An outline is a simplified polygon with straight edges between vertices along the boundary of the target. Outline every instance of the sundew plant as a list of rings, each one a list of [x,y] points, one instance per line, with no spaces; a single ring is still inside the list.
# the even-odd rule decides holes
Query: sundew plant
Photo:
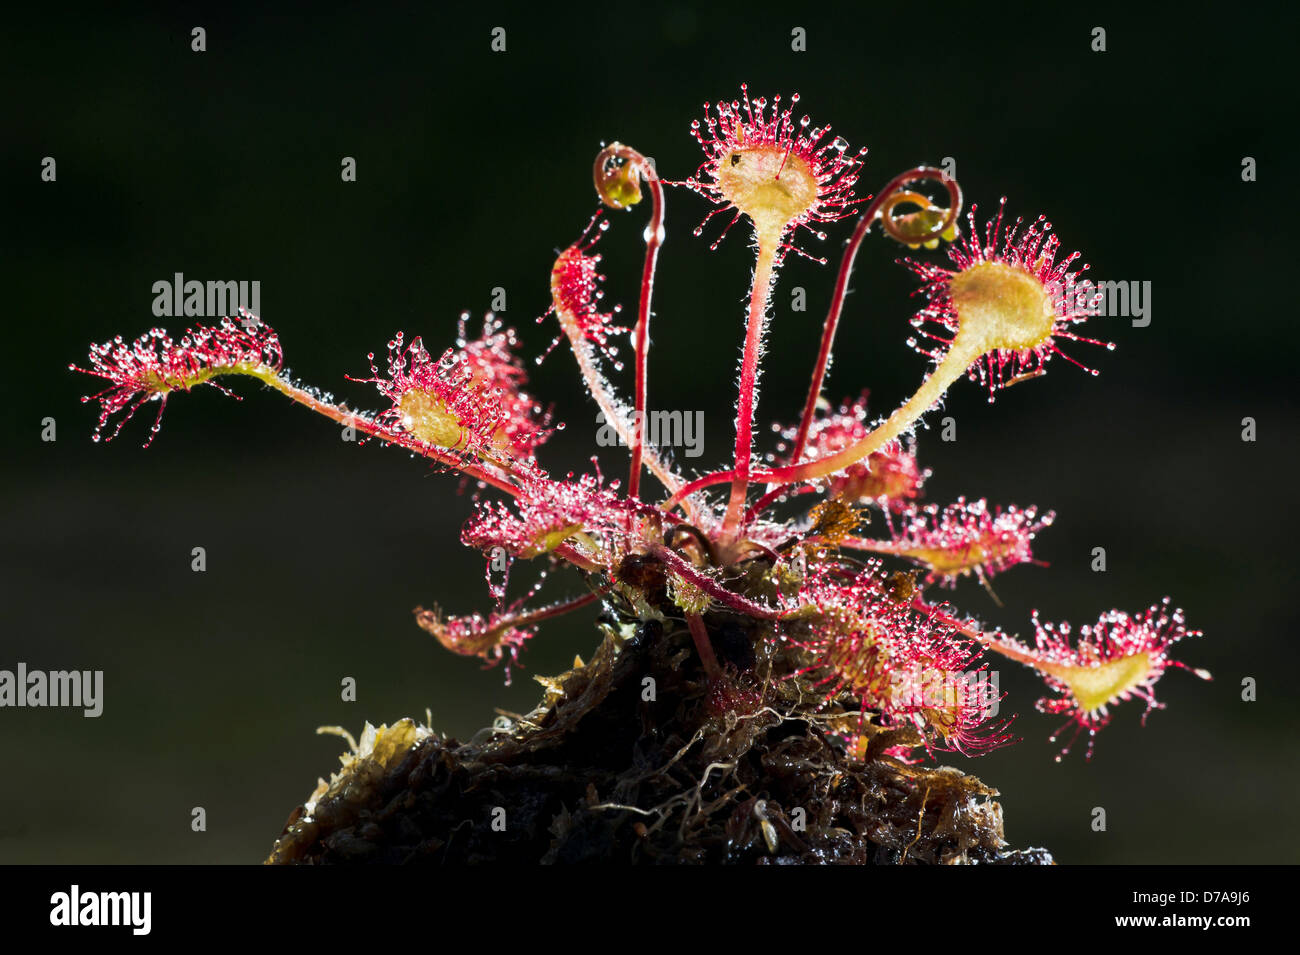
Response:
[[[355,412],[285,373],[280,334],[249,312],[172,337],[162,328],[92,347],[85,373],[106,380],[95,439],[114,437],[145,404],[158,409],[146,445],[154,440],[170,397],[206,384],[224,391],[236,377],[250,378],[346,428],[417,455],[473,487],[475,510],[461,532],[462,543],[486,557],[488,590],[482,611],[452,614],[417,608],[415,621],[449,651],[510,669],[543,623],[600,601],[610,640],[653,639],[668,626],[688,630],[704,681],[703,707],[715,717],[734,722],[765,710],[818,723],[852,758],[914,763],[948,750],[976,756],[1013,742],[987,668],[1000,657],[1035,670],[1048,686],[1037,708],[1063,718],[1061,754],[1086,733],[1088,755],[1116,705],[1132,698],[1156,710],[1155,685],[1170,667],[1189,669],[1170,655],[1176,643],[1195,635],[1168,597],[1136,610],[1109,610],[1080,628],[1032,617],[1032,643],[992,628],[950,603],[948,591],[965,578],[983,585],[1033,558],[1034,540],[1053,523],[1053,513],[978,499],[924,504],[919,425],[965,377],[987,390],[990,403],[1005,388],[1043,376],[1051,364],[1082,381],[1111,345],[1091,336],[1099,300],[1077,252],[1065,253],[1048,220],[1013,218],[1002,203],[981,217],[973,205],[962,222],[962,189],[940,169],[921,165],[896,175],[875,196],[857,195],[865,154],[797,112],[798,97],[751,98],[743,85],[741,98],[706,106],[690,127],[705,157],[693,176],[668,182],[638,150],[615,142],[598,152],[592,177],[601,205],[551,269],[549,321],[570,347],[591,400],[630,452],[626,480],[595,472],[557,477],[544,461],[543,445],[559,424],[530,392],[515,333],[490,314],[479,329],[462,316],[454,343],[445,349],[399,332],[388,342],[386,361],[353,380],[373,384],[383,402],[376,413]],[[720,470],[691,474],[646,438],[650,322],[682,322],[686,316],[654,315],[653,294],[669,187],[713,206],[694,233],[718,243],[733,230],[748,231],[755,259],[743,329],[732,461]],[[822,395],[855,258],[874,230],[887,246],[911,250],[900,262],[917,277],[920,308],[898,335],[932,362],[914,394],[894,410],[869,409],[864,396],[831,403]],[[855,222],[840,262],[805,402],[781,423],[757,421],[764,344],[781,264],[847,221]],[[598,243],[610,223],[649,197],[646,246],[635,319],[604,305]],[[521,597],[507,596],[508,576],[525,561],[538,575],[571,580],[572,597],[542,605],[535,586]],[[770,451],[756,450],[755,435],[776,431],[780,439]]]

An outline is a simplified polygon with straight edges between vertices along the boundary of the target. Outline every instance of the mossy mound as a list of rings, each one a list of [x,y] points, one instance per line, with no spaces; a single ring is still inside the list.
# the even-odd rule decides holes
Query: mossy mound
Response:
[[[755,640],[742,619],[708,619],[711,640],[730,677],[725,685],[708,685],[685,628],[673,620],[646,622],[625,639],[610,625],[594,658],[555,679],[543,679],[545,698],[532,713],[504,719],[466,743],[443,738],[409,720],[367,731],[355,753],[344,758],[344,768],[295,811],[267,862],[281,864],[515,863],[894,864],[972,863],[1051,864],[1047,850],[1007,848],[996,791],[954,768],[909,765],[884,751],[917,740],[913,730],[869,727],[862,760],[849,756],[833,727],[854,715],[832,709],[811,717],[799,681],[769,678],[784,669],[779,641]]]

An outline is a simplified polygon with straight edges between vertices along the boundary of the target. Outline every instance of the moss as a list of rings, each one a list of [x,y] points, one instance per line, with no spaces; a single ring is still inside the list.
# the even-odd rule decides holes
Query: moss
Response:
[[[834,731],[836,723],[858,718],[831,705],[810,716],[804,683],[770,677],[789,668],[781,642],[755,639],[752,620],[712,615],[707,620],[714,649],[730,675],[725,685],[707,685],[685,627],[675,620],[645,622],[634,630],[609,623],[594,659],[555,679],[543,679],[544,699],[535,710],[463,743],[439,736],[409,720],[368,732],[341,771],[295,811],[267,862],[286,864],[407,863],[706,863],[738,864],[1051,863],[1051,854],[1039,849],[1016,851],[1006,847],[996,790],[952,768],[909,765],[882,753],[896,744],[917,742],[913,730],[866,726],[863,760],[850,758]]]

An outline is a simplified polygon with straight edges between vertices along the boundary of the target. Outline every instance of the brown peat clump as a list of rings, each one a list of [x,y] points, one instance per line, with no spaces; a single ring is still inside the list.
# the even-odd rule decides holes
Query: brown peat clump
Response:
[[[810,716],[804,680],[765,680],[770,672],[789,668],[782,643],[747,633],[738,617],[707,618],[713,649],[729,674],[726,686],[709,685],[685,625],[672,620],[645,622],[625,640],[611,623],[593,659],[556,678],[541,678],[545,698],[530,714],[506,716],[467,743],[443,738],[409,720],[367,731],[357,751],[343,758],[344,768],[295,811],[267,861],[274,864],[440,863],[1051,864],[1051,853],[1041,849],[1011,850],[1006,844],[996,790],[953,768],[909,765],[883,751],[917,741],[916,729],[862,725],[863,759],[852,758],[834,730],[859,716],[834,704]]]

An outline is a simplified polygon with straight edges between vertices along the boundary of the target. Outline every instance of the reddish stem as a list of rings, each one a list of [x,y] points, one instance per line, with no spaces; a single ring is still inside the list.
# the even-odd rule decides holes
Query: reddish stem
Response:
[[[635,430],[635,441],[631,448],[631,457],[628,495],[634,499],[638,499],[642,465],[642,444],[645,432],[644,424],[647,405],[647,390],[649,331],[654,278],[658,254],[664,238],[664,217],[663,189],[658,179],[647,176],[646,180],[651,189],[653,208],[646,234],[646,250],[643,266],[638,316],[635,332],[635,385],[634,406],[637,413],[639,425]]]
[[[431,460],[438,462],[514,496],[518,494],[518,489],[507,481],[494,475],[480,466],[468,463],[453,453],[422,442],[414,441],[409,443],[397,440],[391,433],[376,425],[366,417],[321,400],[310,392],[292,384],[268,367],[265,374],[253,372],[249,374],[298,403],[341,424],[389,443],[398,444]]]
[[[563,600],[538,609],[521,614],[503,621],[511,626],[520,627],[565,614],[590,604],[602,596],[601,592],[593,592],[567,600]]]
[[[746,513],[746,523],[751,522],[779,498],[786,495],[797,495],[815,492],[815,488],[809,486],[790,491],[788,485],[782,485],[766,493],[755,502]]]
[[[844,469],[883,447],[890,441],[896,439],[937,403],[952,384],[965,373],[971,362],[978,355],[971,350],[953,346],[911,398],[897,409],[882,423],[854,444],[818,459],[753,473],[748,476],[748,482],[787,485],[821,479]],[[721,471],[698,478],[679,489],[664,505],[665,509],[671,508],[688,495],[708,486],[734,480],[736,471]]]
[[[838,540],[839,546],[856,550],[896,556],[910,556],[909,552],[918,549],[914,546],[909,546],[905,542],[877,540],[850,536]]]
[[[731,481],[735,473],[734,470],[725,470],[705,475],[688,482],[668,499],[663,506],[666,511],[682,503],[692,494],[707,487],[726,482]]]
[[[630,498],[638,499],[643,460],[644,425],[647,403],[649,329],[654,280],[658,254],[665,237],[665,209],[662,185],[654,168],[642,154],[626,145],[613,143],[599,154],[596,161],[595,174],[598,192],[606,203],[616,208],[630,208],[625,202],[612,200],[602,188],[603,180],[608,176],[606,165],[610,159],[618,157],[633,165],[650,189],[653,207],[645,235],[646,249],[643,265],[637,321],[634,332],[635,391],[634,402],[637,423],[629,442],[631,458],[627,493]]]
[[[781,611],[765,606],[726,589],[715,579],[702,573],[689,562],[673,551],[660,545],[655,545],[650,548],[650,554],[666,563],[671,571],[725,606],[731,609],[758,619],[771,620],[781,619]]]
[[[857,224],[844,252],[837,277],[834,293],[825,322],[819,351],[801,421],[789,460],[792,464],[797,463],[803,454],[830,363],[832,348],[847,291],[847,287],[859,247],[880,213],[885,202],[904,184],[920,179],[939,179],[949,188],[949,215],[936,231],[943,232],[960,211],[961,193],[955,182],[935,167],[918,166],[908,170],[893,178],[871,202]]]
[[[1003,638],[980,630],[923,601],[919,596],[913,599],[913,608],[926,614],[932,619],[944,625],[949,626],[966,636],[975,640],[988,649],[1015,661],[1037,669],[1043,667],[1043,662],[1031,653],[1009,643]]]
[[[743,529],[743,508],[746,500],[752,456],[752,428],[759,367],[759,360],[777,248],[760,237],[746,328],[746,334],[739,383],[734,475],[731,494],[723,525],[723,538],[734,539]]]
[[[710,682],[721,680],[722,672],[714,651],[706,628],[702,619],[699,615],[686,613],[686,620],[696,648]]]
[[[923,242],[937,236],[952,225],[960,211],[962,199],[960,187],[941,170],[933,167],[918,166],[894,177],[871,203],[856,227],[842,261],[830,310],[827,317],[812,382],[794,447],[787,466],[770,470],[750,473],[746,461],[743,478],[744,483],[771,483],[780,485],[767,493],[759,503],[765,506],[778,497],[791,484],[825,475],[827,469],[815,467],[823,460],[838,458],[844,461],[843,467],[864,455],[853,456],[856,449],[848,449],[818,461],[798,463],[803,453],[829,363],[832,345],[857,250],[873,222],[884,212],[883,229],[900,242]],[[948,192],[950,201],[944,219],[926,235],[910,235],[900,232],[888,215],[888,210],[901,199],[896,193],[901,185],[919,179],[939,180]],[[732,502],[736,497],[736,489],[742,482],[740,457],[732,470],[715,472],[686,483],[665,502],[664,509],[670,510],[699,490],[729,481],[733,484]],[[906,406],[895,413],[890,431],[900,430],[910,416],[902,414],[905,409],[913,415],[918,411]],[[883,426],[876,437],[879,444],[890,436]],[[750,512],[758,514],[758,504]],[[912,203],[913,198],[901,197]]]

